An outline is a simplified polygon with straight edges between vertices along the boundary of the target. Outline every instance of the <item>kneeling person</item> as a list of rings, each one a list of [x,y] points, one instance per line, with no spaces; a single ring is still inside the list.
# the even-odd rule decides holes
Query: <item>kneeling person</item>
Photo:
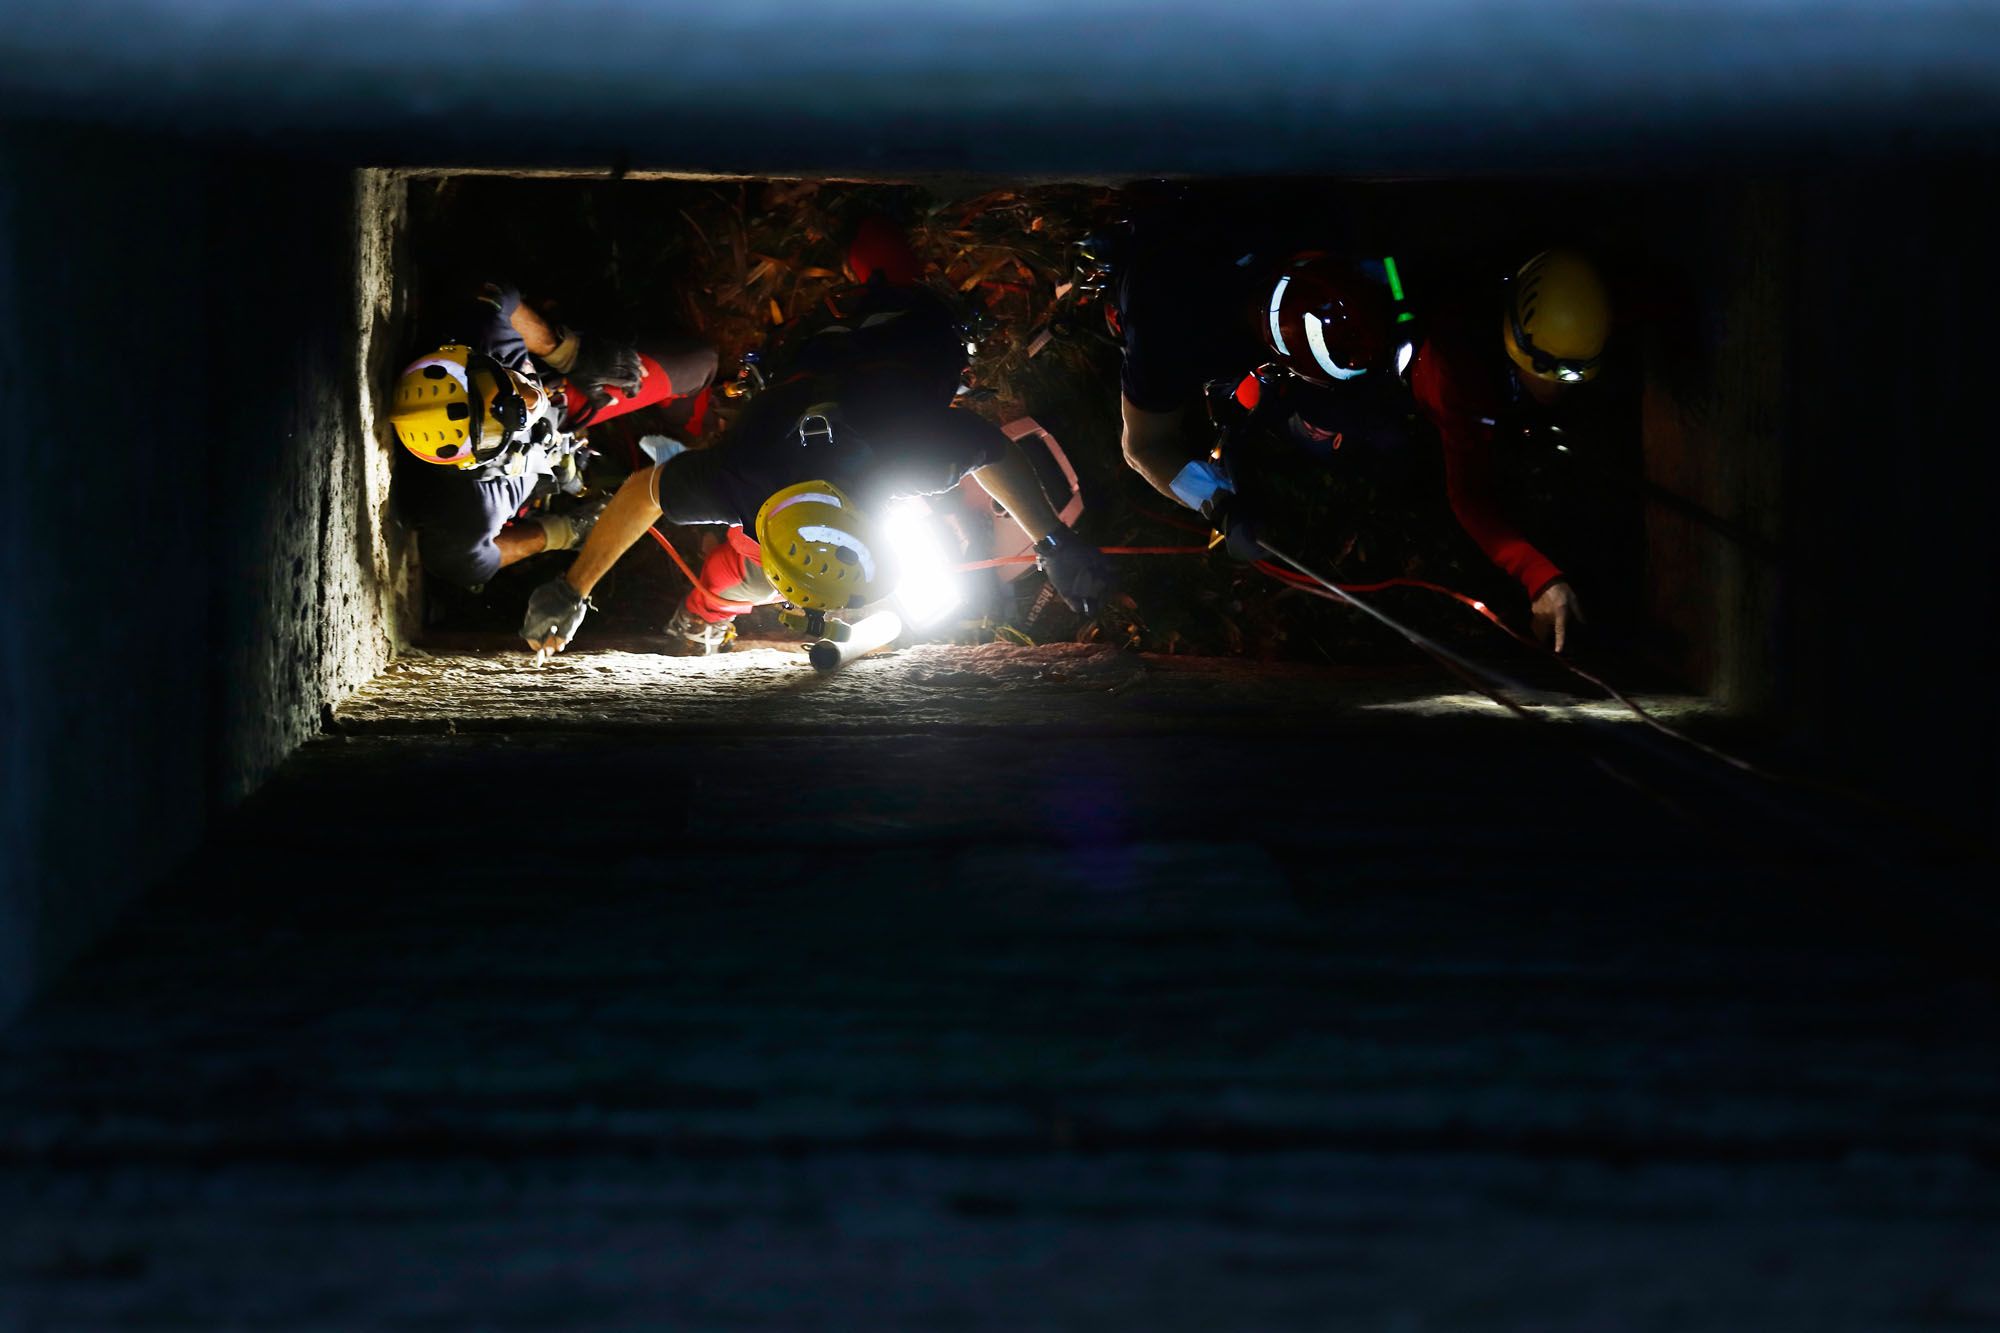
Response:
[[[525,504],[546,495],[582,493],[586,425],[657,403],[682,410],[687,431],[698,433],[716,365],[715,352],[696,340],[667,341],[646,351],[574,332],[546,322],[511,289],[488,286],[473,313],[471,341],[449,344],[407,366],[398,379],[390,422],[409,455],[429,466],[401,468],[396,482],[398,510],[418,532],[424,570],[450,583],[476,588],[503,568],[536,553],[580,547],[602,502],[512,522]]]
[[[965,344],[943,300],[927,290],[896,287],[877,281],[841,320],[815,332],[717,448],[682,453],[625,481],[565,575],[539,587],[532,596],[521,634],[533,650],[558,652],[573,639],[584,617],[589,593],[625,550],[661,517],[681,525],[722,524],[730,529],[675,617],[674,628],[713,647],[726,639],[729,621],[755,604],[790,597],[767,576],[768,554],[753,537],[759,514],[773,497],[807,482],[825,482],[845,509],[879,520],[894,499],[944,492],[971,472],[1035,542],[1050,582],[1072,607],[1088,613],[1110,588],[1103,556],[1059,522],[1021,449],[990,421],[951,406],[966,362]]]

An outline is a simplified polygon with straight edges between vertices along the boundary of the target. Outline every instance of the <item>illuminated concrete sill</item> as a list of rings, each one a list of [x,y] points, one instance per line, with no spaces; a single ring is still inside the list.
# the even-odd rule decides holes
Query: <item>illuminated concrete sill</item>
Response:
[[[1642,724],[1642,720],[1623,704],[1611,699],[1585,699],[1567,693],[1545,690],[1524,690],[1513,696],[1518,703],[1551,721],[1582,721]],[[1363,711],[1428,717],[1459,716],[1511,718],[1515,715],[1491,698],[1469,691],[1362,704]],[[1637,704],[1662,722],[1684,721],[1719,715],[1723,711],[1718,703],[1701,695],[1630,695]]]
[[[928,644],[879,653],[829,675],[813,671],[799,647],[757,645],[710,657],[676,657],[631,648],[646,645],[628,640],[616,647],[575,649],[537,667],[526,653],[502,649],[403,658],[351,697],[335,714],[333,730],[350,734],[544,731],[701,730],[862,731],[983,730],[1046,726],[1070,730],[1283,729],[1396,724],[1406,717],[1473,718],[1506,713],[1424,665],[1404,670],[1346,670],[1218,658],[1161,657],[1077,644],[964,647]],[[1621,706],[1572,694],[1537,691],[1528,700],[1552,717],[1632,718]],[[1713,711],[1707,699],[1677,696],[1645,700],[1665,720]]]

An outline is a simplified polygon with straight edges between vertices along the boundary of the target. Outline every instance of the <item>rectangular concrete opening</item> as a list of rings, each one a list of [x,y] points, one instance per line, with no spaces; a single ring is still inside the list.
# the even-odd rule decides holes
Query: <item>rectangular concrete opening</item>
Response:
[[[839,33],[755,6],[696,14],[611,4],[617,42],[534,42],[433,9],[381,23],[313,5],[230,32],[133,0],[119,25],[28,15],[0,38],[0,381],[24,472],[0,529],[7,772],[0,850],[0,1311],[26,1328],[324,1327],[1912,1328],[1997,1322],[1992,851],[1995,712],[1977,673],[1992,611],[1981,369],[1995,358],[1990,27],[1953,41],[1918,14],[1822,16],[1805,42],[1716,7],[1535,28],[1459,0],[1366,24],[1245,10],[1142,43],[1087,6],[928,13],[909,41],[863,4]],[[1396,258],[1415,304],[1554,239],[1605,254],[1621,304],[1595,449],[1575,447],[1590,630],[1575,660],[1714,753],[1671,737],[1443,596],[1391,588],[1380,605],[1519,684],[1513,713],[1367,618],[1208,554],[1132,558],[1118,615],[1066,616],[1030,574],[981,580],[977,614],[825,676],[758,632],[714,658],[660,652],[687,577],[647,538],[618,564],[576,646],[537,669],[516,637],[523,602],[570,557],[535,554],[473,592],[441,592],[399,507],[396,372],[445,337],[466,286],[507,281],[576,327],[692,326],[718,343],[723,379],[766,325],[800,320],[840,270],[839,224],[868,203],[902,217],[953,299],[984,300],[995,424],[1033,415],[1077,469],[1090,540],[1119,547],[1203,543],[1121,461],[1116,352],[1043,345],[1069,239],[1148,192],[1185,186],[1244,199],[1262,223],[1307,198],[1354,225],[1357,253]],[[1479,564],[1442,504],[1420,523],[1305,454],[1272,458],[1316,566],[1428,576],[1522,625],[1527,594]],[[607,479],[680,423],[634,419],[602,431]],[[419,88],[399,72],[445,48],[465,54]],[[701,528],[659,529],[698,568]]]
[[[1076,242],[1185,196],[1211,215],[1231,200],[1245,213],[1312,217],[1358,252],[1400,252],[1399,283],[1415,309],[1434,308],[1459,287],[1482,288],[1499,256],[1578,217],[1594,219],[1580,238],[1605,250],[1637,312],[1619,346],[1620,385],[1569,417],[1570,443],[1544,435],[1532,474],[1541,537],[1590,567],[1600,644],[1634,660],[1653,655],[1646,674],[1705,687],[1668,635],[1647,628],[1655,599],[1644,589],[1643,515],[1647,506],[1640,454],[1644,312],[1683,298],[1688,277],[1653,260],[1634,226],[1651,202],[1634,184],[1524,181],[1481,184],[1326,182],[1161,183],[1129,189],[963,180],[925,185],[510,178],[487,175],[416,179],[409,286],[434,327],[490,272],[521,279],[573,321],[680,327],[717,344],[727,380],[844,284],[841,230],[871,211],[904,219],[934,282],[955,294],[981,345],[968,381],[970,409],[1001,423],[1032,418],[1074,463],[1091,530],[1107,543],[1170,542],[1175,505],[1132,483],[1117,454],[1117,352],[1108,344],[1101,301],[1058,298],[1075,276]],[[1034,638],[1087,636],[1150,652],[1235,655],[1352,664],[1378,658],[1380,645],[1313,619],[1310,600],[1296,597],[1280,613],[1199,562],[1133,561],[1122,576],[1151,606],[1097,627],[1048,616],[1041,580],[1010,578],[1004,599],[994,570],[950,629],[969,642],[1026,628]],[[1289,456],[1259,461],[1288,488],[1286,524],[1309,556],[1350,582],[1428,573],[1499,602],[1511,594],[1441,508],[1444,489],[1434,458],[1390,474],[1358,443],[1332,468],[1340,437],[1322,430]],[[433,579],[427,624],[434,641],[482,629],[506,636],[530,585],[565,557],[551,554],[466,593]],[[685,577],[657,553],[641,553],[616,571],[625,593],[602,599],[593,624],[626,636],[658,630]],[[653,411],[599,427],[592,440],[609,485],[641,459],[637,439],[672,424]],[[1473,237],[1445,221],[1472,211],[1515,218],[1507,234]],[[716,541],[712,531],[679,536],[693,560]],[[1200,612],[1221,600],[1238,603],[1234,615]]]

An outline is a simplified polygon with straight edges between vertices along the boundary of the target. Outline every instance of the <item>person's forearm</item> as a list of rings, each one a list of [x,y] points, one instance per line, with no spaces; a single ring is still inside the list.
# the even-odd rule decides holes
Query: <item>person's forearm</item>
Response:
[[[993,499],[1001,505],[1032,541],[1039,541],[1061,526],[1059,517],[1049,502],[1029,461],[1017,442],[1010,441],[1006,456],[999,462],[977,470],[972,474]]]
[[[493,539],[500,556],[500,567],[505,568],[544,550],[547,546],[547,532],[539,523],[530,521],[514,523],[504,527]]]
[[[662,510],[656,499],[659,467],[636,472],[626,479],[590,532],[565,576],[567,582],[581,595],[588,596],[598,581],[661,515]]]
[[[1562,577],[1562,571],[1525,537],[1506,514],[1497,497],[1493,477],[1493,449],[1489,438],[1449,421],[1440,431],[1443,447],[1447,499],[1458,522],[1493,564],[1519,582],[1531,599]]]
[[[1161,413],[1141,410],[1121,397],[1121,445],[1125,461],[1160,493],[1178,504],[1184,503],[1172,490],[1172,481],[1190,460],[1190,451],[1183,437],[1182,415],[1180,411]]]
[[[509,322],[522,339],[526,350],[533,355],[545,357],[554,352],[558,345],[558,337],[554,328],[525,302],[518,302],[509,317]]]

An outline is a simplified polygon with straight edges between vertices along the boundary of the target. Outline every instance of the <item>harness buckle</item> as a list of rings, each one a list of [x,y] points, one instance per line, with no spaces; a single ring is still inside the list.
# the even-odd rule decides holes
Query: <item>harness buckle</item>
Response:
[[[800,418],[798,433],[801,446],[809,448],[816,444],[831,445],[834,435],[832,424],[826,415],[813,413]]]

